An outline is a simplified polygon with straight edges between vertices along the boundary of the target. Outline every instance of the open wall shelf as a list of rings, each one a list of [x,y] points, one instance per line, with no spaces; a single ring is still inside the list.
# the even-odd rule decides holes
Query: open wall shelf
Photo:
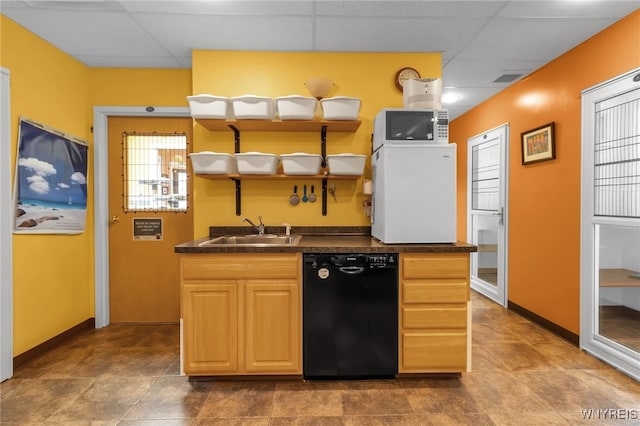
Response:
[[[228,130],[234,127],[240,131],[274,131],[293,132],[298,131],[302,132],[321,131],[323,127],[332,132],[355,132],[361,124],[361,120],[344,120],[335,120],[333,121],[321,120],[241,120],[204,119],[197,119],[195,121],[211,131],[221,131]]]
[[[339,180],[356,180],[360,178],[360,175],[325,175],[321,174],[317,175],[288,175],[282,174],[262,175],[240,174],[197,174],[197,176],[211,180],[239,179],[240,180],[314,180],[318,179]]]
[[[326,167],[326,136],[328,131],[339,132],[355,132],[360,126],[360,120],[290,120],[232,120],[196,118],[195,121],[210,131],[233,131],[235,143],[235,153],[240,153],[240,131],[270,131],[293,132],[320,132],[320,137],[322,161],[322,168]],[[320,179],[322,183],[321,197],[322,215],[327,216],[327,180],[357,180],[360,175],[331,175],[327,174],[311,175],[286,175],[278,173],[270,175],[248,175],[244,174],[222,175],[211,175],[199,174],[198,176],[211,180],[231,179],[235,182],[236,204],[236,215],[241,216],[241,180],[285,180]]]

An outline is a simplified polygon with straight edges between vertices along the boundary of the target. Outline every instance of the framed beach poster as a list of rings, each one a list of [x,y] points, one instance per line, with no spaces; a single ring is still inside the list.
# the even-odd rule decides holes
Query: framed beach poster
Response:
[[[86,224],[87,192],[88,143],[84,141],[28,119],[20,118],[14,187],[15,215],[14,233],[51,234],[75,234],[84,232]]]

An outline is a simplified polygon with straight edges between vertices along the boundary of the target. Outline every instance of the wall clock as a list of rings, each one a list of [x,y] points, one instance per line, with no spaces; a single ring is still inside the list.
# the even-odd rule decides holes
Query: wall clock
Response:
[[[420,78],[420,74],[416,69],[409,67],[404,67],[396,72],[395,79],[395,84],[397,88],[401,91],[403,90],[403,85],[405,80],[412,79],[416,79]]]

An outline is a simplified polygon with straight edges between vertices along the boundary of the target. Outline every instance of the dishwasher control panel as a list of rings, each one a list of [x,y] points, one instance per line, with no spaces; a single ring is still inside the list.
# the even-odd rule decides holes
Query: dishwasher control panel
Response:
[[[397,268],[398,260],[398,254],[373,254],[368,256],[369,262],[369,268],[374,269],[378,268],[389,269],[393,269]]]
[[[365,254],[360,254],[356,253],[352,254],[342,253],[344,254],[306,254],[304,257],[304,263],[313,269],[330,267],[343,268],[385,269],[397,269],[398,261],[398,253],[391,254],[387,253]]]

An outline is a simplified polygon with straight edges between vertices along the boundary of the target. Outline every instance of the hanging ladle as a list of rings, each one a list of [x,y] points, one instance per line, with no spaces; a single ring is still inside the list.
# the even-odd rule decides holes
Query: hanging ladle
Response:
[[[307,187],[306,183],[303,187],[303,193],[302,202],[306,203],[309,199],[307,196]]]

